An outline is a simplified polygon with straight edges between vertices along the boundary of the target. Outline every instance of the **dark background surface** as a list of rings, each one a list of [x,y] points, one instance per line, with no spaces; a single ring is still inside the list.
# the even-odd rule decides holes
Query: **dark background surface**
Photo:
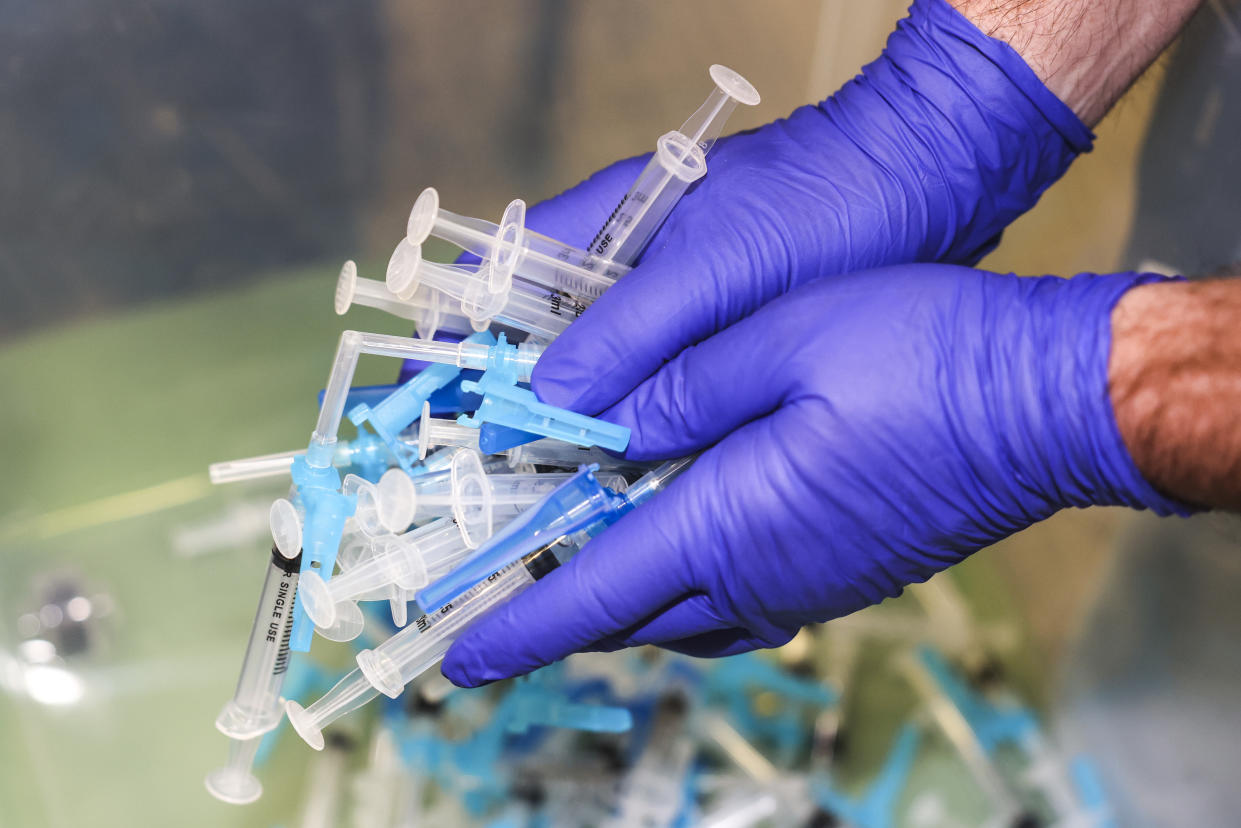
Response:
[[[358,238],[358,207],[376,176],[377,141],[386,118],[379,3],[284,0],[256,4],[231,0],[203,3],[80,0],[67,3],[0,3],[0,257],[0,280],[7,288],[0,310],[0,337],[55,319],[240,280],[258,269],[316,260]]]

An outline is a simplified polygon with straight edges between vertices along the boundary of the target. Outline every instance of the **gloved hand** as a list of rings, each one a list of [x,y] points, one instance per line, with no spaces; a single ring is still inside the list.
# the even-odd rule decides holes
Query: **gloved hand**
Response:
[[[630,457],[680,456],[710,446],[670,487],[585,545],[577,556],[469,629],[448,653],[442,671],[454,683],[468,686],[529,671],[578,650],[653,643],[698,656],[715,656],[784,643],[805,623],[821,622],[875,603],[1064,507],[1114,503],[1183,515],[1188,509],[1154,492],[1135,469],[1115,424],[1108,394],[1110,311],[1125,289],[1161,277],[1126,274],[1027,279],[947,265],[904,265],[812,281],[675,358],[608,413],[608,417],[633,429]]]
[[[1091,143],[1092,134],[1007,44],[987,37],[943,0],[915,0],[909,16],[890,38],[883,54],[825,103],[799,108],[788,118],[719,142],[708,157],[708,175],[682,199],[636,269],[602,297],[550,347],[532,382],[543,401],[593,414],[614,403],[683,348],[735,322],[789,289],[823,275],[910,261],[973,263],[994,245],[1001,230],[1035,201]],[[640,158],[603,171],[572,190],[529,211],[530,227],[585,248],[643,166]]]

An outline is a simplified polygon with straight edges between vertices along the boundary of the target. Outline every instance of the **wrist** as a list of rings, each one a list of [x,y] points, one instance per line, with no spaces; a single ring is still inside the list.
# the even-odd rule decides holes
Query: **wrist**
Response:
[[[1109,393],[1120,433],[1140,472],[1159,490],[1185,501],[1211,507],[1241,509],[1241,433],[1235,415],[1241,403],[1241,284],[1231,279],[1196,282],[1174,281],[1140,286],[1124,294],[1111,313],[1112,345],[1109,363]]]
[[[992,0],[951,0],[953,6],[987,35],[1010,44],[1055,95],[1070,107],[1086,124],[1095,125],[1135,79],[1178,32],[1201,0],[1078,2],[1074,0],[1018,0],[1007,2]]]

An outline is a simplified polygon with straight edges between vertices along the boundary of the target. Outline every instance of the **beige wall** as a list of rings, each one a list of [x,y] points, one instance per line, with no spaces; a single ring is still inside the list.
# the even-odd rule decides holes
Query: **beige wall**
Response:
[[[375,198],[367,246],[376,254],[388,251],[419,189],[430,184],[440,188],[450,209],[497,215],[508,200],[519,195],[531,203],[560,191],[611,161],[649,150],[657,136],[683,122],[711,89],[706,69],[712,62],[732,66],[751,80],[764,96],[760,106],[736,113],[730,127],[742,130],[782,116],[805,101],[825,97],[878,52],[905,4],[886,0],[862,3],[833,0],[737,0],[569,2],[563,70],[549,107],[555,140],[538,181],[528,182],[504,151],[506,129],[512,126],[515,104],[529,83],[530,49],[539,4],[530,0],[500,3],[477,0],[442,3],[391,0],[388,5],[389,84],[394,106],[384,153],[385,180]]]

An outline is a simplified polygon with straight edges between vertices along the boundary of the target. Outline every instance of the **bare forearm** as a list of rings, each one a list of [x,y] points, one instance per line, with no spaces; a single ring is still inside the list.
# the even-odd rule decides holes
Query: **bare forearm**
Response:
[[[952,4],[984,33],[1008,43],[1023,57],[1044,83],[1088,125],[1094,126],[1140,74],[1173,39],[1202,0],[951,0]]]
[[[1112,313],[1113,338],[1109,369],[1110,394],[1120,432],[1139,470],[1153,485],[1171,496],[1203,506],[1241,510],[1241,279],[1222,279],[1190,283],[1157,283],[1133,289],[1123,296]]]

